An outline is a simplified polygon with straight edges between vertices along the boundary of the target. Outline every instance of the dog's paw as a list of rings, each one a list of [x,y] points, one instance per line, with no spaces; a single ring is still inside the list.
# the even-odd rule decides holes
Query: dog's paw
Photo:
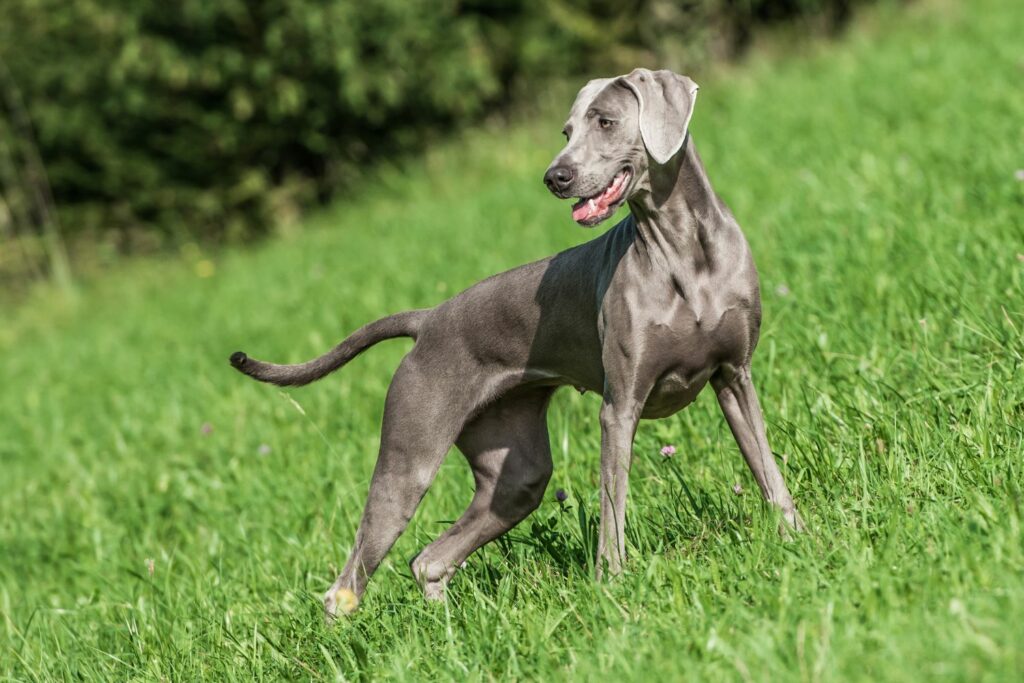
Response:
[[[339,616],[345,616],[353,613],[358,609],[359,603],[359,598],[353,591],[347,588],[331,588],[324,597],[325,620],[329,624],[336,620]]]
[[[794,534],[800,534],[807,531],[806,525],[796,509],[793,508],[788,510],[783,510],[783,520],[779,525],[779,534],[784,541],[790,541],[794,539]]]
[[[437,603],[446,602],[446,582],[436,581],[433,582],[429,582],[423,585],[423,591],[424,597],[427,602]]]
[[[426,601],[439,602],[444,602],[447,583],[455,572],[455,567],[451,566],[446,562],[429,559],[429,555],[426,551],[411,562],[410,567],[417,582],[421,587]]]
[[[792,525],[795,531],[800,533],[807,532],[808,528],[802,518],[795,509],[792,512],[792,519],[787,519]]]

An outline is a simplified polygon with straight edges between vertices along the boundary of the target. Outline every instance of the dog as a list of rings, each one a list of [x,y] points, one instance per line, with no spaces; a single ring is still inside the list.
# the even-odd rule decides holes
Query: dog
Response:
[[[596,576],[621,573],[626,555],[624,527],[632,446],[639,419],[668,417],[691,403],[709,382],[761,493],[796,531],[805,527],[768,445],[762,413],[751,377],[751,359],[758,340],[761,316],[758,274],[748,245],[728,207],[714,192],[688,130],[699,87],[689,78],[666,70],[637,69],[626,75],[590,81],[577,95],[564,128],[567,143],[544,174],[544,183],[558,199],[576,198],[571,217],[582,226],[597,226],[627,202],[631,214],[598,238],[548,258],[490,277],[431,309],[402,312],[365,325],[320,358],[296,365],[274,365],[234,352],[230,364],[251,378],[283,386],[304,385],[331,373],[374,344],[397,336],[416,340],[394,374],[386,399],[379,454],[351,557],[323,600],[328,621],[356,608],[372,574],[407,525],[453,443],[465,455],[475,478],[475,494],[465,513],[410,563],[427,599],[443,599],[448,581],[474,551],[508,531],[539,506],[553,470],[545,414],[554,391],[567,385],[601,394],[600,516]]]

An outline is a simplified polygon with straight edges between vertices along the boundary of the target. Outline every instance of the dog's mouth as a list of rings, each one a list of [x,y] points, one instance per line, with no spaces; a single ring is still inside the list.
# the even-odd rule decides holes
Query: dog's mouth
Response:
[[[626,189],[632,176],[630,169],[626,168],[615,175],[608,185],[599,193],[590,197],[580,199],[572,208],[572,218],[578,223],[585,226],[593,226],[610,217],[624,200]]]

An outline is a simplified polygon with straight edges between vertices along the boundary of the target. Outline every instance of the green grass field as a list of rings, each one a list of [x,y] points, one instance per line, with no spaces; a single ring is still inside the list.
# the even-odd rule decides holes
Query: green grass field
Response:
[[[782,543],[710,392],[672,419],[643,423],[636,441],[628,535],[631,558],[625,576],[604,585],[590,579],[598,497],[599,397],[560,391],[549,415],[555,470],[545,504],[511,534],[474,555],[452,583],[447,604],[424,604],[406,563],[468,504],[473,484],[460,455],[452,452],[411,525],[371,584],[359,613],[330,629],[322,624],[320,597],[348,555],[375,458],[384,392],[408,341],[387,342],[315,386],[285,392],[244,379],[229,368],[226,355],[239,348],[263,358],[294,362],[317,354],[366,321],[406,308],[430,306],[484,277],[595,236],[572,225],[568,205],[550,198],[539,178],[558,147],[566,102],[534,124],[467,133],[405,169],[392,170],[294,233],[243,251],[132,261],[84,284],[76,302],[43,290],[0,313],[0,678],[13,680],[496,679],[668,680],[1021,680],[1024,670],[1024,467],[1024,184],[1015,175],[1024,165],[1024,5],[1015,0],[930,1],[867,13],[844,39],[694,77],[703,87],[691,129],[713,181],[747,232],[761,271],[766,322],[754,366],[774,448],[811,533]],[[678,447],[673,459],[658,454],[665,443]]]

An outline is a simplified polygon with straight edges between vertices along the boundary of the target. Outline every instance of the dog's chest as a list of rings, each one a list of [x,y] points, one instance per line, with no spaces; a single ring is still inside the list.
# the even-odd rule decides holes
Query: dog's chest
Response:
[[[706,368],[692,374],[680,369],[674,369],[665,373],[657,379],[649,395],[642,412],[642,418],[649,419],[666,417],[675,413],[692,403],[707,383],[712,373],[711,369]]]
[[[636,338],[641,347],[638,357],[644,359],[646,374],[654,380],[642,414],[646,418],[658,418],[670,415],[689,405],[694,400],[723,362],[728,362],[742,350],[740,340],[747,338],[748,323],[743,310],[708,303],[712,300],[707,298],[700,306],[694,306],[692,300],[675,297],[659,306],[649,309],[648,320],[637,320],[640,333]]]

